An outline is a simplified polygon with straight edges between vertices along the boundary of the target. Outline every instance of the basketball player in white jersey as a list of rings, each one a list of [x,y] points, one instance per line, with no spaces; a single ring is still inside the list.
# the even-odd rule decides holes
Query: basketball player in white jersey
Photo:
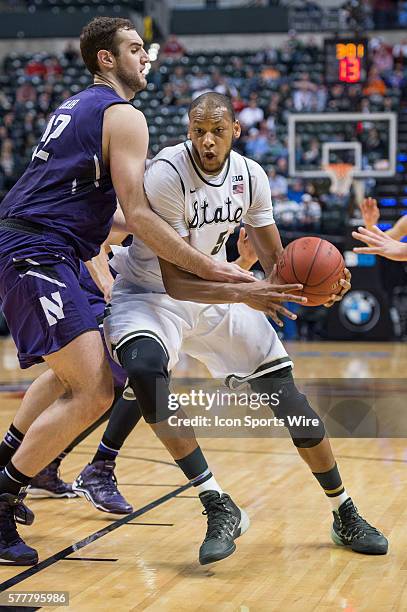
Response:
[[[334,515],[332,537],[336,544],[351,546],[354,551],[367,554],[386,554],[388,545],[386,538],[362,518],[345,490],[322,423],[305,398],[297,389],[291,374],[292,362],[262,310],[278,321],[281,314],[295,317],[276,302],[270,292],[274,290],[271,280],[235,285],[203,281],[159,259],[139,240],[135,237],[132,246],[115,256],[113,264],[119,275],[113,287],[111,313],[105,320],[105,332],[115,357],[127,372],[130,386],[137,397],[143,415],[197,491],[204,507],[208,522],[206,537],[200,549],[199,560],[203,565],[228,557],[235,549],[235,539],[247,529],[249,522],[247,516],[222,489],[211,472],[191,428],[182,421],[184,413],[178,409],[179,427],[172,426],[167,419],[175,414],[169,410],[169,373],[177,363],[181,350],[205,363],[212,376],[225,379],[230,388],[235,388],[247,381],[255,392],[280,393],[279,405],[273,409],[276,417],[283,418],[299,454],[307,463],[331,502]],[[258,164],[231,150],[233,140],[241,134],[229,98],[215,93],[200,95],[192,104],[189,113],[189,141],[163,150],[153,161],[145,173],[145,189],[152,208],[195,248],[217,259],[225,260],[225,241],[235,227],[243,221],[266,275],[272,277],[274,265],[282,250],[279,234],[273,219],[270,191],[266,174]],[[314,424],[306,427],[290,425],[295,414]],[[342,281],[343,293],[351,287],[348,278]]]

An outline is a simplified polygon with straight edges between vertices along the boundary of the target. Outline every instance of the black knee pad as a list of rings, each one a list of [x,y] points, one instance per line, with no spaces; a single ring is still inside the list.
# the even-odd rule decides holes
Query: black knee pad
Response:
[[[306,396],[297,390],[292,374],[292,370],[290,366],[282,369],[251,380],[250,385],[256,393],[267,393],[269,396],[278,397],[278,405],[270,405],[276,417],[284,420],[285,425],[289,431],[295,445],[300,448],[309,448],[315,446],[320,443],[325,436],[325,428],[321,419],[308,403]]]
[[[169,410],[168,402],[169,390],[168,356],[161,344],[151,337],[139,336],[128,341],[118,350],[117,355],[122,366],[127,372],[129,384],[138,400],[141,412],[147,423],[155,423],[168,419],[173,412]]]

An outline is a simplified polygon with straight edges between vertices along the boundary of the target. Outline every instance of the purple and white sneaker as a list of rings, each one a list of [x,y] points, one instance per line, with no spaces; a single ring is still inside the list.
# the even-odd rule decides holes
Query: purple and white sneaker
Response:
[[[40,472],[37,476],[32,479],[27,491],[28,496],[34,498],[73,498],[78,496],[72,491],[72,485],[64,482],[59,475],[59,465],[56,461],[52,462]]]
[[[0,563],[12,565],[35,565],[38,561],[38,554],[36,550],[28,546],[21,538],[17,532],[15,518],[15,508],[20,503],[22,498],[8,493],[2,493],[0,496]]]
[[[118,489],[117,482],[114,472],[115,466],[115,461],[101,460],[86,466],[72,484],[72,488],[74,492],[85,497],[89,501],[98,509],[105,512],[116,514],[128,514],[133,512],[133,508],[122,495]]]

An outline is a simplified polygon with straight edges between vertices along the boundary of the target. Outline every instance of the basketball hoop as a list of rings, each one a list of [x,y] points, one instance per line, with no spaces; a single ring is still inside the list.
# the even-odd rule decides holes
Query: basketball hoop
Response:
[[[331,181],[330,192],[337,195],[342,196],[349,194],[354,172],[356,169],[354,165],[345,163],[333,163],[324,165],[324,169],[327,173]]]

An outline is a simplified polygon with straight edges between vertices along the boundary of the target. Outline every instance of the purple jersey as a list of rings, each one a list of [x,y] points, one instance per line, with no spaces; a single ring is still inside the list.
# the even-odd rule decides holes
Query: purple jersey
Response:
[[[98,254],[100,246],[109,233],[116,204],[116,198],[109,171],[104,166],[102,152],[102,132],[104,111],[113,104],[126,103],[112,88],[102,85],[94,85],[64,101],[51,116],[45,131],[33,154],[32,160],[24,174],[3,200],[0,207],[0,218],[16,218],[37,223],[45,227],[45,231],[61,234],[75,249],[77,256],[84,261]]]

